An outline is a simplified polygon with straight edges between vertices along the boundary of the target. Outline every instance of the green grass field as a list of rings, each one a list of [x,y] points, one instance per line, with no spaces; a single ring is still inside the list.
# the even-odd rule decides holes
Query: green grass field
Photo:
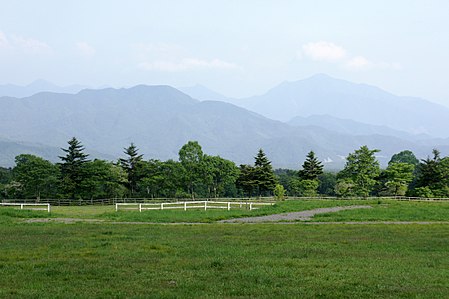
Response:
[[[24,211],[0,208],[0,298],[260,298],[449,298],[449,224],[367,225],[328,224],[324,225],[292,224],[220,224],[216,223],[175,225],[151,224],[73,223],[23,223],[26,218],[48,217],[46,212]],[[346,204],[361,204],[356,201],[312,201],[284,202],[274,207],[253,211],[237,211],[227,216],[228,211],[177,211],[113,212],[113,207],[54,207],[52,217],[78,217],[112,220],[156,222],[192,221],[199,222],[238,216],[237,213],[266,214],[328,206],[340,206]],[[375,208],[317,215],[312,221],[359,221],[400,220],[449,221],[449,202],[420,202],[364,201]]]
[[[276,205],[261,208],[253,211],[245,210],[209,210],[205,211],[200,209],[184,211],[182,210],[158,210],[138,212],[139,211],[123,211],[115,212],[114,206],[79,206],[60,207],[56,206],[52,208],[51,217],[88,218],[116,221],[127,221],[150,222],[168,223],[173,222],[213,222],[219,220],[239,217],[264,215],[307,210],[318,208],[329,207],[355,205],[369,205],[373,207],[372,209],[354,210],[343,211],[336,213],[323,214],[315,216],[311,221],[449,221],[449,202],[417,202],[385,200],[295,200],[291,201],[278,202]],[[49,215],[42,211],[41,215]]]

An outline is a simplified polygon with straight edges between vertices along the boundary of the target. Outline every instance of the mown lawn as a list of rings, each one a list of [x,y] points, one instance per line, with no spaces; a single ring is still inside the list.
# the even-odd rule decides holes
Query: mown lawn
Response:
[[[158,210],[138,212],[139,211],[121,211],[115,212],[115,206],[88,206],[52,207],[52,217],[88,218],[92,218],[115,221],[126,221],[149,222],[163,223],[180,222],[187,222],[191,223],[202,222],[214,222],[219,220],[239,217],[254,216],[300,211],[326,207],[344,206],[353,205],[369,205],[373,207],[372,209],[357,209],[325,214],[316,215],[311,221],[449,221],[449,202],[421,202],[386,200],[315,200],[297,200],[278,202],[273,206],[264,207],[254,211],[234,209],[230,211],[217,209],[204,211],[203,209],[185,211],[181,210]]]
[[[343,221],[449,221],[449,201],[427,201],[422,202],[386,200],[380,200],[375,204],[371,204],[372,209],[361,209],[347,210],[334,213],[320,214],[315,215],[312,221],[334,221],[338,222]]]
[[[212,223],[219,220],[239,217],[254,216],[309,210],[318,208],[355,205],[370,205],[372,209],[356,209],[317,215],[309,221],[316,222],[373,221],[449,221],[449,202],[427,201],[417,202],[413,201],[381,200],[323,200],[305,199],[279,202],[272,206],[264,207],[256,210],[234,209],[230,211],[219,209],[213,209],[205,211],[201,209],[177,210],[148,210],[140,212],[135,210],[123,210],[116,212],[114,206],[53,206],[50,214],[44,211],[15,210],[14,208],[0,207],[0,223],[2,217],[12,217],[17,219],[26,218],[37,218],[48,217],[94,219],[109,221],[134,222],[173,223]]]
[[[449,225],[344,225],[214,224],[190,225],[60,224],[56,223],[30,224],[13,222],[10,218],[4,217],[0,229],[0,298],[216,298],[447,298],[449,293]]]
[[[48,217],[98,219],[120,221],[162,222],[160,223],[181,222],[213,222],[219,220],[247,216],[254,216],[306,210],[324,207],[329,207],[361,204],[370,204],[367,202],[358,200],[295,200],[293,201],[278,202],[273,206],[268,206],[255,210],[237,209],[233,207],[230,211],[219,209],[209,209],[205,211],[202,209],[189,209],[188,211],[180,210],[148,210],[141,212],[134,210],[123,210],[115,211],[115,206],[110,205],[100,206],[52,206],[50,214],[43,212],[20,211],[15,213],[18,215],[23,212],[21,217],[29,218],[36,214],[40,217]],[[13,208],[0,208],[0,216],[7,210]],[[375,202],[369,202],[374,204]]]

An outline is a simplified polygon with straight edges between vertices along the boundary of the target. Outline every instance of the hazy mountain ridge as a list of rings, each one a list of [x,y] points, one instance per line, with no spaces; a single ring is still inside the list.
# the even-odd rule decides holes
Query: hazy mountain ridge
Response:
[[[31,143],[25,142],[18,142],[5,139],[0,139],[0,166],[5,167],[10,167],[14,166],[14,159],[17,155],[22,154],[29,154],[36,155],[48,160],[56,161],[58,155],[62,154],[61,153],[59,148],[38,144]]]
[[[40,79],[34,81],[26,86],[22,86],[13,84],[6,84],[0,85],[0,97],[4,96],[22,98],[31,96],[37,93],[44,92],[67,93],[76,93],[82,90],[87,88],[87,86],[79,85],[59,86],[44,80]]]
[[[101,153],[114,159],[123,155],[123,148],[134,142],[140,149],[146,159],[153,158],[161,159],[176,158],[180,147],[190,140],[198,140],[207,154],[219,155],[239,163],[252,163],[254,156],[259,148],[263,148],[276,167],[298,168],[308,151],[314,150],[321,160],[334,161],[326,165],[335,168],[341,167],[347,154],[364,144],[382,150],[381,162],[385,164],[391,155],[401,150],[408,149],[414,150],[418,156],[425,157],[436,144],[420,144],[394,137],[374,135],[353,136],[311,126],[294,127],[278,121],[268,119],[258,114],[228,103],[213,101],[198,101],[174,88],[167,86],[147,86],[142,85],[127,89],[84,90],[76,94],[41,93],[22,99],[7,97],[0,98],[0,136],[11,139],[43,144],[58,148],[66,146],[66,141],[75,136],[85,145],[87,150]]]
[[[411,134],[404,131],[396,130],[386,126],[366,124],[349,119],[343,119],[328,115],[312,115],[307,117],[296,116],[287,122],[289,125],[296,126],[316,126],[324,128],[328,130],[334,131],[345,134],[354,135],[379,135],[392,136],[408,140],[414,141],[427,140],[432,139],[432,136],[424,134]]]
[[[232,101],[237,105],[259,113],[269,118],[284,121],[288,121],[297,116],[308,117],[306,116],[327,114],[338,118],[349,119],[368,124],[385,126],[415,134],[427,134],[437,137],[448,138],[449,134],[446,129],[449,125],[449,108],[418,98],[396,96],[379,88],[364,84],[357,84],[320,74],[307,79],[293,82],[285,82],[271,89],[263,95]]]
[[[198,84],[197,84],[193,86],[184,87],[180,87],[177,89],[192,97],[201,101],[214,101],[233,102],[230,98],[223,95],[202,85]]]

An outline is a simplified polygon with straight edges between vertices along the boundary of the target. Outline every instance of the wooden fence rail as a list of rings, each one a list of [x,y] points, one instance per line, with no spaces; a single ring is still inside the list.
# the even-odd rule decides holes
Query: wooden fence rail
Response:
[[[144,210],[159,210],[178,209],[182,209],[185,211],[188,209],[224,209],[231,210],[232,207],[242,209],[247,209],[252,210],[257,209],[261,206],[274,205],[274,202],[253,202],[213,201],[184,201],[182,202],[172,202],[150,203],[116,203],[115,206],[116,211],[123,210],[138,210],[141,212]]]

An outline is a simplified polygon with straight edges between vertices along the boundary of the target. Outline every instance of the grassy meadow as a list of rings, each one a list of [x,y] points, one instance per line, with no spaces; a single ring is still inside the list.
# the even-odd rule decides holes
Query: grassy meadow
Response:
[[[9,208],[0,208],[0,298],[242,298],[449,298],[449,224],[366,225],[360,224],[351,225],[339,224],[309,225],[298,223],[292,225],[272,224],[214,224],[213,220],[244,215],[267,214],[350,204],[370,204],[372,209],[354,210],[318,215],[311,221],[448,221],[449,203],[443,202],[349,201],[310,201],[289,201],[255,211],[226,211],[146,211],[141,213],[128,211],[115,213],[113,207],[54,207],[51,217],[64,217],[102,219],[104,223],[25,223],[26,218],[47,218],[47,212],[13,210]],[[113,224],[109,220],[124,221],[163,222],[160,224]],[[205,224],[163,225],[164,222],[209,222]]]

